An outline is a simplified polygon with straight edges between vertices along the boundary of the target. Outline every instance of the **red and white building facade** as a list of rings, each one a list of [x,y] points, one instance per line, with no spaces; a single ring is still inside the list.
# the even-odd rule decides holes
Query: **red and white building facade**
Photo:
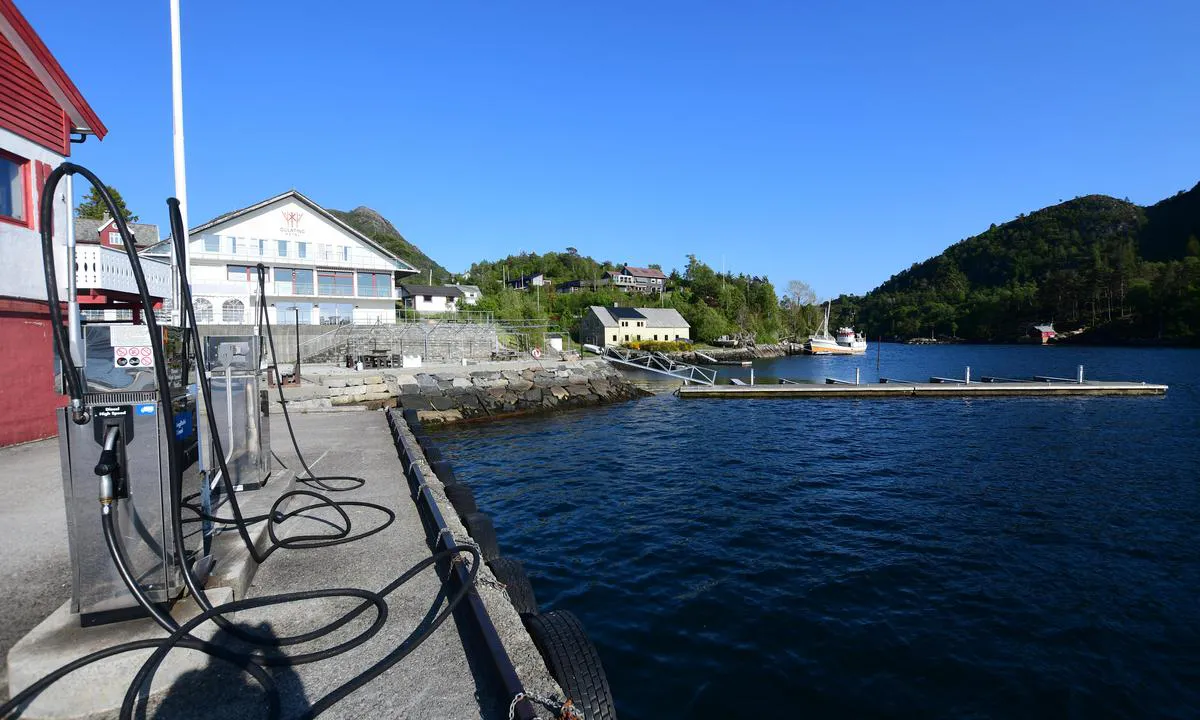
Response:
[[[0,0],[0,269],[0,394],[0,446],[52,436],[57,432],[53,409],[63,402],[53,383],[54,366],[51,331],[42,265],[39,222],[40,192],[46,176],[70,155],[72,134],[102,138],[108,131],[47,48],[11,0]],[[65,236],[70,216],[70,202],[61,183],[54,201],[56,259],[61,297],[66,297],[66,265]]]

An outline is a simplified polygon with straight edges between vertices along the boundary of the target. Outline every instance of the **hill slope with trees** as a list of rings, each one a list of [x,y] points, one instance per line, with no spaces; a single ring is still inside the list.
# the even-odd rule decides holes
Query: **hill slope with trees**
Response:
[[[473,264],[468,273],[469,281],[482,288],[483,297],[474,309],[493,312],[501,320],[539,319],[566,329],[576,330],[580,319],[590,305],[675,307],[691,325],[692,340],[710,341],[723,335],[746,334],[764,342],[776,341],[782,328],[781,311],[774,288],[766,277],[718,273],[691,254],[682,273],[677,270],[670,271],[664,294],[637,295],[597,283],[605,271],[615,269],[622,264],[581,255],[575,248],[567,248],[565,252],[524,253],[493,261],[481,261]],[[544,272],[554,285],[569,280],[582,280],[584,287],[578,292],[557,292],[552,285],[526,291],[508,288],[503,280]]]
[[[429,283],[431,268],[433,284],[438,284],[451,281],[451,273],[420,250],[417,246],[406,240],[394,226],[378,212],[365,206],[360,206],[351,211],[328,210],[336,217],[389,250],[422,272],[420,278],[414,278],[414,282]]]
[[[843,296],[837,300],[837,321],[853,323],[873,336],[900,338],[935,335],[959,337],[971,341],[1010,341],[1021,337],[1034,323],[1053,322],[1059,331],[1083,330],[1079,339],[1108,342],[1137,341],[1196,343],[1200,338],[1200,191],[1200,185],[1147,208],[1100,194],[1082,197],[1024,215],[951,246],[938,255],[897,274],[864,296]]]

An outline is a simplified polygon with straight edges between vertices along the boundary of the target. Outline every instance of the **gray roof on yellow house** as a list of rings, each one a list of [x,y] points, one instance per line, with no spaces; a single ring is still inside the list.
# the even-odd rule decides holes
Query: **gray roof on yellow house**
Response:
[[[596,306],[590,306],[590,310],[599,318],[605,327],[619,326],[619,320],[644,319],[649,327],[668,327],[675,328],[691,326],[675,308],[639,308]]]

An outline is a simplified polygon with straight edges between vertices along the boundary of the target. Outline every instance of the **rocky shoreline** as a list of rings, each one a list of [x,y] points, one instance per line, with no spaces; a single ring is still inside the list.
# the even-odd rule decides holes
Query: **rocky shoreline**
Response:
[[[426,371],[401,369],[358,373],[339,372],[314,377],[315,382],[285,389],[289,410],[302,412],[330,410],[339,407],[398,407],[417,410],[421,421],[432,425],[515,416],[606,404],[639,398],[651,394],[627,382],[620,372],[600,359],[549,364],[520,362],[430,368]]]

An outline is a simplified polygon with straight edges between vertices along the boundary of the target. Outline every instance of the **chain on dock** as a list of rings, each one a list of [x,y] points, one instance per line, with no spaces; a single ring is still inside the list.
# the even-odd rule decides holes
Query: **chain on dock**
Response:
[[[537,703],[555,713],[555,717],[559,720],[585,720],[583,714],[576,708],[570,699],[560,703],[553,699],[529,691],[517,693],[510,704],[509,711],[509,720],[515,720],[516,706],[523,700],[527,699]]]

